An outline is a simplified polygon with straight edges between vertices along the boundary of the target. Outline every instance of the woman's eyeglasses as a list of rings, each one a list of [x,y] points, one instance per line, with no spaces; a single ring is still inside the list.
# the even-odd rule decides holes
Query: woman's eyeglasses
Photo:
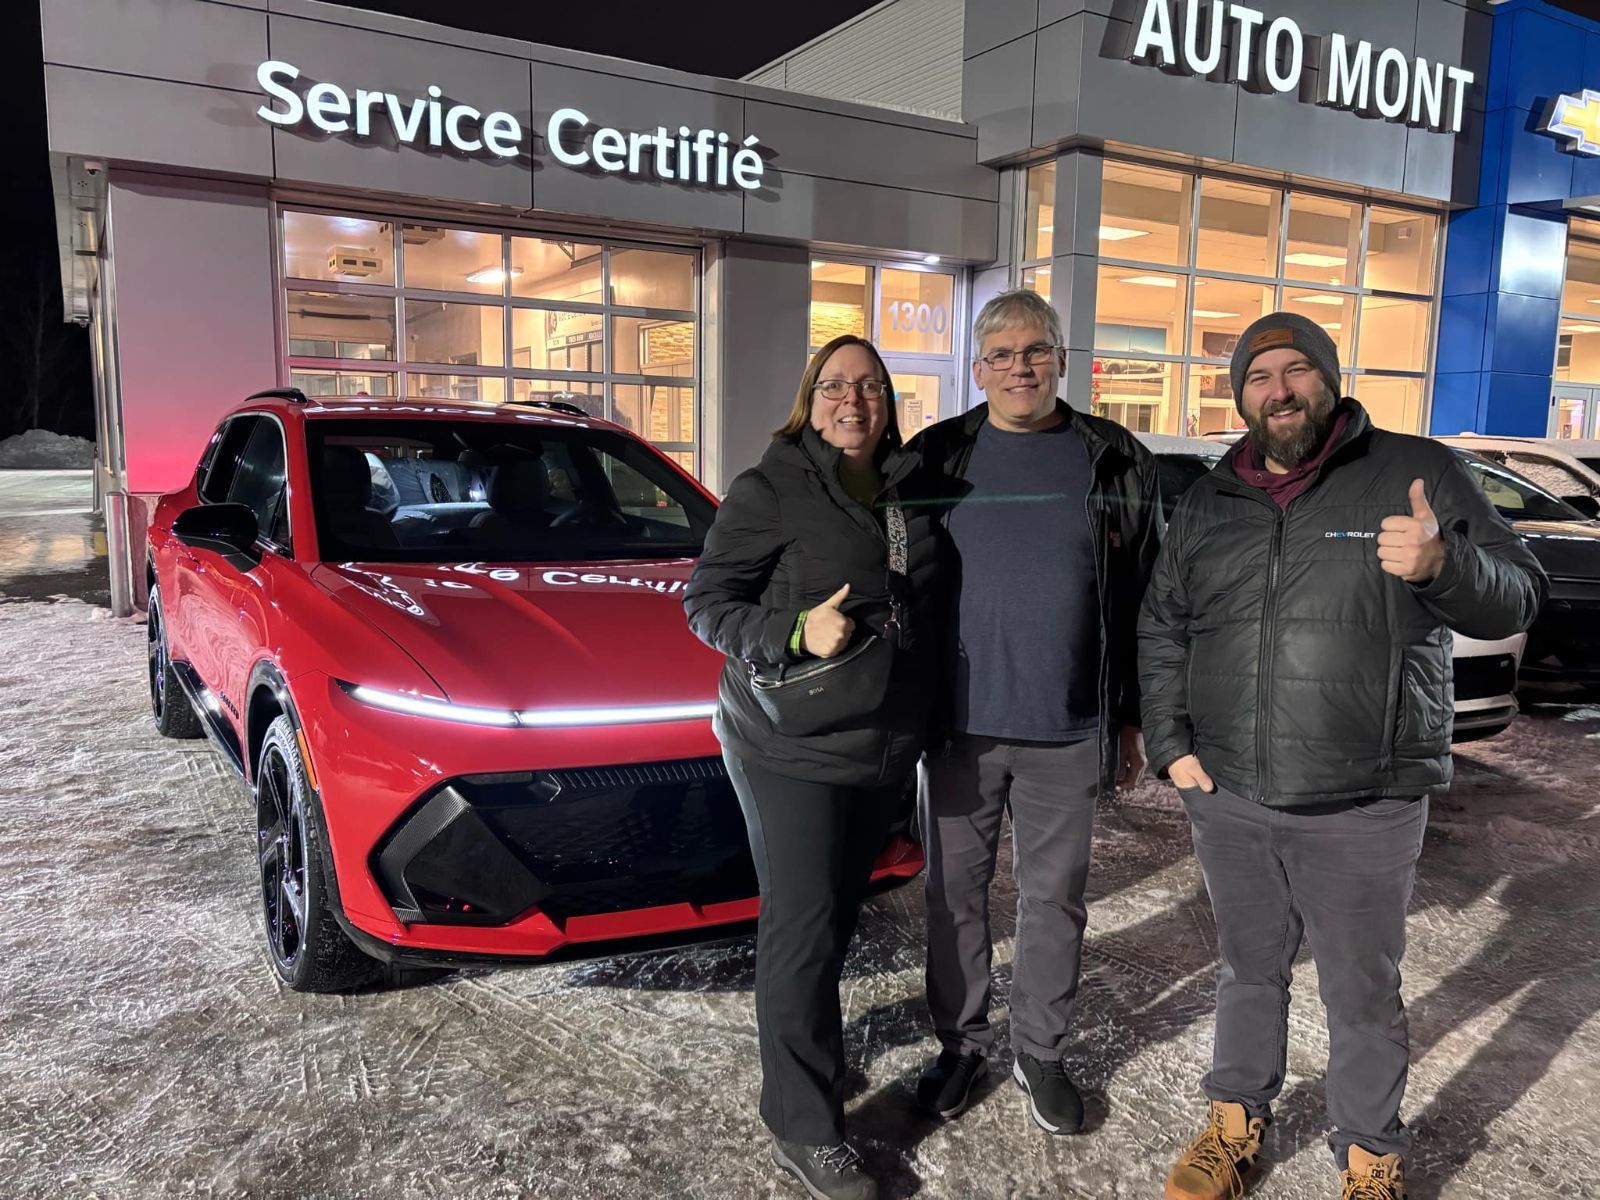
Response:
[[[850,381],[839,379],[818,380],[813,389],[830,401],[844,400],[847,396],[854,387],[861,398],[868,401],[881,399],[887,394],[888,384],[881,380],[865,379],[858,381]]]

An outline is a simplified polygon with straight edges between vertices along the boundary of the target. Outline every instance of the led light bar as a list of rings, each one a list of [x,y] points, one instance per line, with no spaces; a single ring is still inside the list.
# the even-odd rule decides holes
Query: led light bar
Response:
[[[513,727],[518,724],[516,715],[510,711],[466,706],[407,694],[390,692],[355,684],[347,689],[355,699],[372,706],[406,714],[484,726]]]
[[[605,725],[691,720],[711,717],[716,709],[716,701],[674,704],[605,708],[548,709],[520,711],[516,714],[518,721],[525,726],[538,727]]]

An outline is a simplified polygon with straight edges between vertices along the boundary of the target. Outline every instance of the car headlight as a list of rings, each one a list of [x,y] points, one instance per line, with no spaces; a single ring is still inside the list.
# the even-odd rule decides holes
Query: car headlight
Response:
[[[489,727],[555,728],[663,722],[704,719],[714,715],[716,701],[698,701],[673,704],[584,708],[554,708],[517,711],[477,707],[339,681],[346,693],[359,702],[390,711],[411,715]]]

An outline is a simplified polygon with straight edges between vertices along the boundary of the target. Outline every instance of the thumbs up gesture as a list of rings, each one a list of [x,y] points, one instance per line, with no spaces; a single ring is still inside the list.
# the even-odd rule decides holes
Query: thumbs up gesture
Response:
[[[848,645],[855,626],[855,621],[839,612],[839,605],[849,596],[850,586],[845,584],[825,601],[809,610],[806,617],[802,639],[804,649],[812,655],[823,658],[835,657]]]
[[[1381,531],[1377,539],[1377,554],[1383,570],[1413,584],[1427,583],[1437,577],[1445,561],[1445,548],[1436,515],[1428,503],[1423,480],[1415,479],[1409,489],[1411,516],[1389,516],[1381,522]]]

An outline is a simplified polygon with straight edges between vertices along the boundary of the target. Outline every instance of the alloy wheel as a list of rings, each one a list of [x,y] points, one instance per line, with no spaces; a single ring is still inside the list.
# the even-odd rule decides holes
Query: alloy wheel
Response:
[[[263,756],[258,787],[258,849],[266,930],[273,957],[284,972],[293,972],[303,947],[307,904],[305,815],[294,791],[292,769],[281,748],[271,744]]]

